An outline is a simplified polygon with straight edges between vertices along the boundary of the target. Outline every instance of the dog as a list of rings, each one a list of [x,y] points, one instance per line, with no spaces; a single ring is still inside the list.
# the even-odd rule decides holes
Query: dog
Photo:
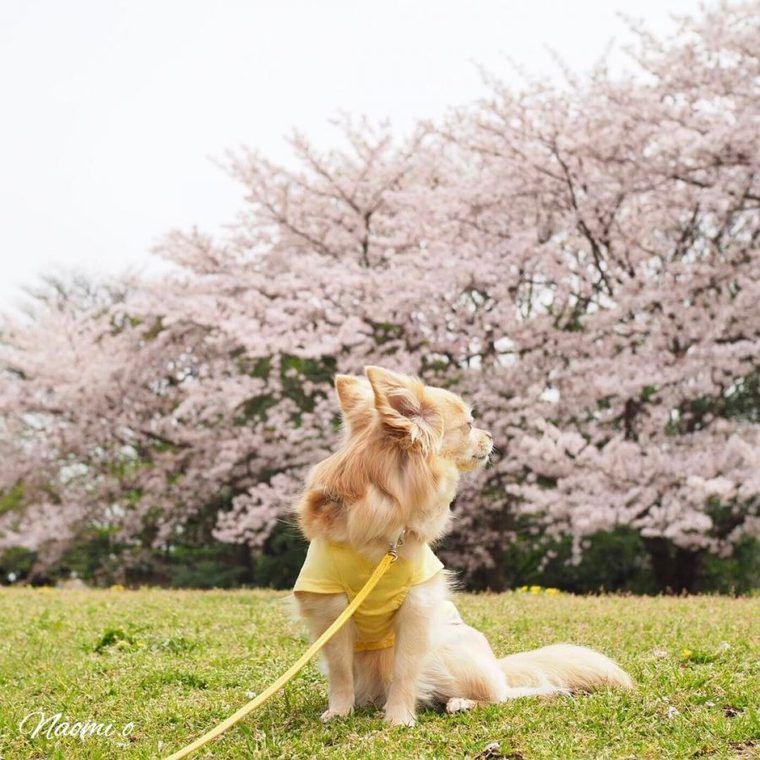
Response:
[[[329,683],[328,705],[323,721],[351,714],[355,706],[384,706],[385,721],[392,726],[414,726],[418,705],[443,704],[449,713],[467,710],[479,704],[500,703],[515,698],[587,691],[603,686],[633,688],[631,677],[609,658],[588,648],[562,643],[497,659],[483,633],[465,624],[449,598],[450,578],[429,547],[449,530],[453,502],[461,475],[484,465],[494,449],[491,434],[475,426],[470,408],[460,397],[445,389],[427,386],[415,378],[370,365],[361,377],[338,375],[334,380],[343,416],[344,437],[336,452],[312,468],[296,508],[299,526],[310,543],[307,557],[293,591],[298,611],[313,637],[319,636],[347,606],[391,545],[397,547],[398,559],[354,616],[323,648]]]

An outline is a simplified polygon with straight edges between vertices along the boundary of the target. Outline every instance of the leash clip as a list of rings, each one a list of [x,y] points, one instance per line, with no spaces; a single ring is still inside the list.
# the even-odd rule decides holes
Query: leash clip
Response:
[[[406,533],[406,528],[404,528],[399,535],[394,543],[390,544],[388,553],[390,554],[394,563],[398,558],[398,549],[404,545],[404,540]]]

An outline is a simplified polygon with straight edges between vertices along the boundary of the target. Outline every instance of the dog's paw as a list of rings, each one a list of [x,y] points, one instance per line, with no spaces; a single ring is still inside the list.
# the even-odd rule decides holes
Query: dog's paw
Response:
[[[471,709],[477,705],[477,702],[473,700],[464,698],[450,698],[446,705],[446,712],[450,714],[467,711]]]
[[[354,710],[353,704],[337,707],[331,707],[322,713],[321,717],[321,721],[325,723],[335,719],[333,718],[345,717],[352,714]]]
[[[384,719],[387,724],[391,726],[399,726],[412,727],[416,725],[416,721],[414,713],[408,709],[403,707],[399,708],[390,708],[386,706]]]

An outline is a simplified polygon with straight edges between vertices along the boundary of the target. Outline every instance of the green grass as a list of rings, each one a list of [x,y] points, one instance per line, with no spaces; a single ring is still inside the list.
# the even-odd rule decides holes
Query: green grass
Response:
[[[377,711],[362,710],[348,719],[323,726],[318,719],[326,700],[326,682],[312,664],[271,702],[197,756],[247,759],[253,757],[418,758],[476,757],[495,741],[501,752],[488,757],[526,758],[753,758],[758,750],[758,629],[760,598],[693,597],[689,598],[582,597],[509,593],[500,595],[460,595],[456,601],[465,619],[486,633],[498,655],[562,640],[594,646],[617,659],[639,684],[636,693],[604,692],[589,696],[520,701],[451,717],[434,710],[421,711],[416,729],[387,729]],[[211,727],[265,688],[303,649],[304,641],[280,593],[265,591],[68,591],[8,589],[0,591],[0,758],[154,758],[172,752]],[[18,723],[32,711],[63,714],[68,721],[87,720],[113,724],[118,731],[130,721],[136,726],[126,742],[120,736],[87,738],[30,736],[19,731]]]

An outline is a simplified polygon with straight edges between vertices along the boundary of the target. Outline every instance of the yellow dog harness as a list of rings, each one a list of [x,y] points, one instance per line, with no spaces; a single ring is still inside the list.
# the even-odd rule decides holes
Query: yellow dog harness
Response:
[[[425,546],[420,557],[412,561],[400,557],[389,568],[354,615],[356,634],[355,651],[382,649],[394,646],[393,617],[411,588],[430,579],[442,569],[443,565],[430,548]],[[377,565],[346,545],[316,539],[310,545],[304,563],[293,590],[322,594],[346,593],[350,603],[364,586]]]

